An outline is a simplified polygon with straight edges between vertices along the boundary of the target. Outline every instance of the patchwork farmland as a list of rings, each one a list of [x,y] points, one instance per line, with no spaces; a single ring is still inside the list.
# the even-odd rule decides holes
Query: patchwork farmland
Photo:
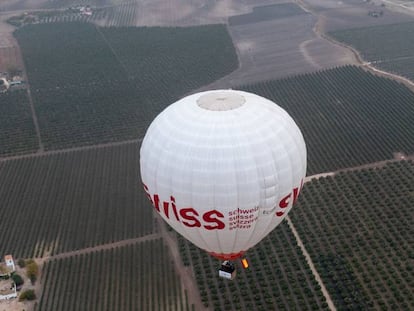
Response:
[[[140,138],[152,119],[168,104],[194,89],[213,81],[235,69],[237,65],[237,57],[229,35],[223,25],[215,25],[184,28],[100,28],[89,24],[75,23],[59,23],[51,27],[47,24],[31,25],[19,29],[15,34],[21,46],[30,83],[32,97],[41,130],[41,137],[46,150]],[[215,59],[215,64],[211,65],[211,59]],[[210,48],[214,44],[215,49]]]
[[[21,307],[30,310],[290,310],[333,310],[332,305],[338,310],[413,310],[413,268],[412,217],[414,172],[412,165],[413,143],[414,94],[402,84],[376,76],[356,66],[342,66],[357,63],[351,52],[323,39],[317,30],[329,30],[356,39],[346,28],[372,26],[378,32],[386,24],[409,20],[386,9],[381,20],[366,15],[376,5],[354,1],[331,1],[309,0],[292,3],[280,1],[208,1],[132,1],[92,0],[83,2],[97,7],[93,16],[65,15],[65,6],[77,4],[71,0],[46,1],[7,0],[0,2],[0,20],[4,19],[4,11],[22,7],[52,9],[44,12],[40,24],[26,26],[15,32],[23,53],[29,80],[29,89],[0,94],[0,213],[1,253],[13,253],[16,259],[33,257],[42,269],[36,287],[37,301]],[[251,265],[248,270],[239,269],[239,277],[232,283],[217,278],[218,262],[170,231],[155,217],[148,201],[141,189],[139,173],[139,144],[149,123],[156,114],[176,99],[194,90],[231,87],[254,92],[274,100],[292,114],[304,133],[308,148],[308,175],[321,173],[306,184],[297,206],[291,211],[289,224],[285,222],[247,255]],[[407,25],[386,26],[391,30],[400,29]],[[175,27],[119,27],[133,25]],[[222,25],[193,26],[215,22]],[[37,114],[38,129],[33,123]]]

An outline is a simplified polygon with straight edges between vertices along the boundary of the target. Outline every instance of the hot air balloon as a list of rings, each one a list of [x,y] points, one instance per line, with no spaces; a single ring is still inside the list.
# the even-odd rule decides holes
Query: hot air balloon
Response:
[[[213,256],[225,261],[219,272],[220,276],[232,278],[234,269],[231,261],[242,256],[250,248],[254,246],[273,230],[284,219],[299,195],[306,172],[306,146],[300,130],[288,113],[270,100],[248,92],[233,90],[214,90],[194,94],[181,99],[169,106],[156,117],[149,127],[141,145],[140,154],[141,177],[145,192],[157,212],[170,226],[184,237]]]

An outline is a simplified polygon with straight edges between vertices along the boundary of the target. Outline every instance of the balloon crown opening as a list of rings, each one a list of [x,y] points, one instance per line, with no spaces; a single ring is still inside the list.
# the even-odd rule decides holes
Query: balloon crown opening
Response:
[[[214,111],[224,111],[233,110],[243,106],[246,101],[245,97],[235,92],[229,91],[216,91],[212,92],[209,92],[199,97],[197,101],[198,106],[204,109]]]

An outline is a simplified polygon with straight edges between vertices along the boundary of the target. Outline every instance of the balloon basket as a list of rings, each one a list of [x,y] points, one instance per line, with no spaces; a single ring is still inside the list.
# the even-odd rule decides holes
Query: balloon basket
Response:
[[[234,264],[227,260],[222,263],[221,267],[218,271],[219,273],[219,277],[227,279],[232,280],[236,277],[237,272],[235,267]]]

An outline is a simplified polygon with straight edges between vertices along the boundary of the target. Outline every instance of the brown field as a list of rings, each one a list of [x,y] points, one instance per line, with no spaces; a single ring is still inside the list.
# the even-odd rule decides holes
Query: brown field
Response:
[[[14,27],[13,27],[5,22],[12,14],[8,13],[0,13],[0,73],[8,71],[10,69],[15,69],[24,70],[23,62],[21,57],[20,50],[15,39],[12,34]]]

